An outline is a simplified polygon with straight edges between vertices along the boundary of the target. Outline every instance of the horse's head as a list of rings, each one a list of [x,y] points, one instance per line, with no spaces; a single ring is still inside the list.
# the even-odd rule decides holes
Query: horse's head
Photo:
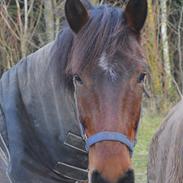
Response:
[[[132,147],[136,137],[136,133],[140,116],[142,95],[143,91],[143,82],[147,66],[140,43],[140,31],[144,24],[147,12],[147,4],[146,0],[130,0],[125,10],[109,6],[101,6],[96,8],[90,7],[86,9],[82,3],[78,0],[67,0],[65,7],[66,17],[70,27],[73,31],[73,45],[65,73],[73,77],[73,85],[75,96],[75,100],[78,111],[78,117],[84,129],[84,132],[90,140],[89,145],[89,182],[94,183],[134,183],[134,175],[132,170],[131,159]]]

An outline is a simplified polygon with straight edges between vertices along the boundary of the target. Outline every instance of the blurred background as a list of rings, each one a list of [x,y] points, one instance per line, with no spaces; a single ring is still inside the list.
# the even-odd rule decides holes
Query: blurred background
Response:
[[[146,82],[146,88],[151,98],[144,96],[142,111],[142,121],[139,130],[139,138],[134,157],[134,164],[136,172],[136,183],[146,183],[146,168],[148,152],[148,147],[153,134],[162,122],[165,115],[170,108],[179,100],[183,90],[183,0],[148,0],[148,17],[144,28],[142,41],[149,66],[149,73]],[[14,65],[23,57],[33,52],[54,39],[62,27],[64,19],[64,0],[0,0],[0,75]],[[124,8],[128,2],[128,0],[91,0],[93,4],[100,4],[107,3]]]

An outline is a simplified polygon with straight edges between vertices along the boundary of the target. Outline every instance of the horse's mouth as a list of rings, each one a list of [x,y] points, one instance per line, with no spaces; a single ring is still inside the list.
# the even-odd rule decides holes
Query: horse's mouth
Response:
[[[109,181],[102,176],[98,171],[89,172],[89,176],[88,183],[135,183],[134,172],[134,171],[130,169],[130,170],[127,171],[127,172],[117,179],[117,181],[111,182],[113,181]]]

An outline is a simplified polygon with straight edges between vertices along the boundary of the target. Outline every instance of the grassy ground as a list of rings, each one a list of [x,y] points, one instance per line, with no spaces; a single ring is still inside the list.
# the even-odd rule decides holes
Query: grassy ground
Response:
[[[135,171],[136,177],[136,183],[147,183],[147,166],[148,150],[151,139],[156,130],[159,126],[162,121],[162,117],[157,115],[145,115],[142,119],[141,123],[139,127],[138,140],[138,142],[135,148],[134,158],[133,159],[133,163]]]

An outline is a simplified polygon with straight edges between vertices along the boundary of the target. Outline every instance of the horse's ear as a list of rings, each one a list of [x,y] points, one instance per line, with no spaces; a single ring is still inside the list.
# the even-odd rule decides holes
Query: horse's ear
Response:
[[[135,29],[139,33],[142,28],[145,22],[147,15],[147,0],[130,0],[127,5],[126,9],[125,10],[125,14],[127,21],[128,26],[133,29]]]
[[[83,4],[82,4],[80,0],[66,0],[65,7],[65,14],[68,22],[72,30],[76,33],[78,33],[88,20],[89,18],[88,13],[86,9]]]

